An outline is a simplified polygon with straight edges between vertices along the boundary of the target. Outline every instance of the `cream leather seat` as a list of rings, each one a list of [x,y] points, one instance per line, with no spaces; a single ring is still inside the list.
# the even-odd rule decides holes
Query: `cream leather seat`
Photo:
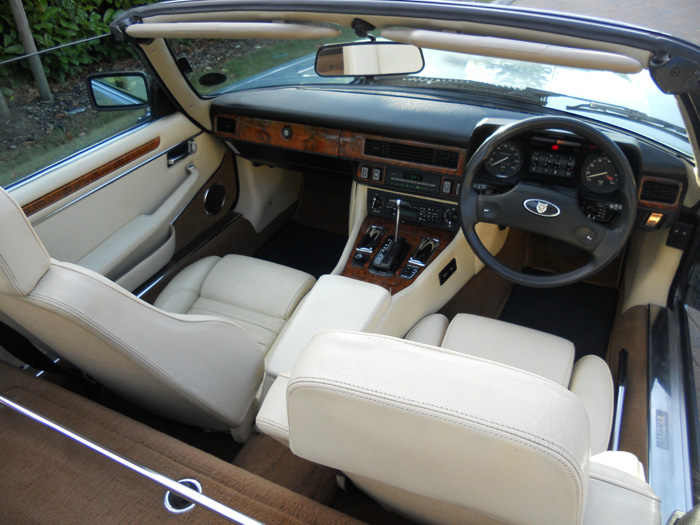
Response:
[[[82,267],[51,259],[20,207],[5,191],[0,190],[0,311],[5,321],[25,334],[40,347],[57,353],[121,396],[147,409],[170,418],[211,430],[231,430],[236,439],[246,439],[257,411],[256,395],[263,380],[265,353],[288,317],[315,280],[308,274],[271,263],[240,256],[206,259],[189,267],[168,286],[154,307],[144,302],[106,278]]]
[[[288,445],[297,456],[343,471],[359,487],[388,508],[420,522],[437,523],[591,524],[606,523],[659,523],[659,500],[645,481],[639,460],[626,452],[603,452],[608,442],[589,420],[591,411],[579,394],[600,389],[599,361],[573,367],[573,349],[567,341],[497,321],[461,315],[450,324],[433,316],[415,329],[409,337],[427,337],[442,330],[442,344],[474,349],[474,354],[380,335],[346,332],[324,332],[314,336],[289,375],[278,377],[266,397],[256,422],[261,431]],[[603,380],[603,412],[607,411],[608,384]],[[500,360],[482,358],[489,351]],[[499,361],[516,361],[517,368]]]
[[[536,374],[551,380],[567,388],[583,402],[589,418],[591,438],[590,442],[592,454],[607,451],[611,433],[614,407],[614,384],[608,365],[599,356],[586,355],[574,363],[575,349],[571,342],[562,338],[502,321],[466,314],[457,314],[450,324],[444,315],[434,314],[422,319],[409,333],[405,339],[448,349],[497,362]]]

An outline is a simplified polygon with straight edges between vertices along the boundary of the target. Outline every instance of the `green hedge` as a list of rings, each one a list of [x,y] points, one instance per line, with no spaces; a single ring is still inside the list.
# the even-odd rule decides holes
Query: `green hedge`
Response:
[[[109,24],[120,12],[135,6],[153,2],[155,0],[24,0],[25,11],[38,50],[44,49],[107,33]],[[84,66],[94,63],[118,58],[127,54],[129,49],[125,46],[115,45],[113,40],[109,37],[85,44],[68,47],[58,52],[47,53],[41,56],[44,69],[49,80],[62,83],[68,77],[80,74]],[[18,36],[13,16],[8,2],[2,1],[0,5],[0,62],[24,54],[24,49]],[[31,78],[28,61],[22,60],[0,67],[0,83],[6,92],[12,87],[25,82]]]

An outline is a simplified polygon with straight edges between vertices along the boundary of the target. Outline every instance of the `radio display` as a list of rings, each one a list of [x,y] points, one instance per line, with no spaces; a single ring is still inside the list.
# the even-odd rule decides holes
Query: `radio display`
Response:
[[[411,172],[405,172],[402,177],[406,180],[416,181],[421,182],[423,181],[423,175],[419,173]]]

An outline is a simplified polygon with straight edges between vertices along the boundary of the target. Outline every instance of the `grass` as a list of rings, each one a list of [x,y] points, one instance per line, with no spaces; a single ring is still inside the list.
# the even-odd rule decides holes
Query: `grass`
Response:
[[[70,156],[134,126],[145,111],[97,112],[90,109],[76,115],[64,115],[59,124],[31,141],[24,142],[13,149],[7,149],[0,154],[0,186],[6,187]],[[197,82],[202,75],[212,71],[220,71],[228,76],[231,84],[316,52],[320,46],[333,42],[326,39],[313,40],[275,40],[253,41],[253,46],[245,55],[225,60],[219,60],[226,52],[218,52],[215,63],[199,68],[197,72],[190,76],[190,80],[202,96],[220,90],[222,86],[204,87]],[[353,30],[346,28],[341,28],[341,35],[332,41],[341,42],[357,40]]]
[[[124,112],[98,112],[89,110],[84,113],[67,117],[61,128],[54,128],[53,131],[35,142],[21,144],[15,149],[3,151],[0,161],[0,186],[6,187],[40,170],[134,126],[145,111],[141,110]]]
[[[199,80],[203,75],[215,70],[229,76],[227,85],[244,80],[258,74],[311,54],[315,54],[320,47],[326,44],[337,42],[345,42],[357,40],[353,30],[346,28],[341,28],[341,34],[333,40],[324,39],[275,41],[271,44],[266,41],[260,41],[260,47],[254,49],[246,55],[219,62],[206,69],[195,72],[189,79],[200,95],[207,95],[222,89],[221,85],[206,87],[199,84]]]

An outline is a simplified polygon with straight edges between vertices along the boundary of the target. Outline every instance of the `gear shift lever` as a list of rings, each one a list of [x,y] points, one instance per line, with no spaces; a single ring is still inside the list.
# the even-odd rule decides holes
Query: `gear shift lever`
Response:
[[[401,206],[402,202],[400,201],[402,200],[397,198],[395,202],[396,202],[396,217],[395,234],[394,239],[395,243],[398,243],[399,239],[400,218]]]
[[[394,236],[387,239],[378,253],[370,265],[370,271],[376,274],[383,275],[390,275],[395,273],[405,257],[409,248],[405,240],[399,236],[400,224],[400,218],[402,203],[401,199],[393,199],[388,202],[396,206],[396,223]]]

